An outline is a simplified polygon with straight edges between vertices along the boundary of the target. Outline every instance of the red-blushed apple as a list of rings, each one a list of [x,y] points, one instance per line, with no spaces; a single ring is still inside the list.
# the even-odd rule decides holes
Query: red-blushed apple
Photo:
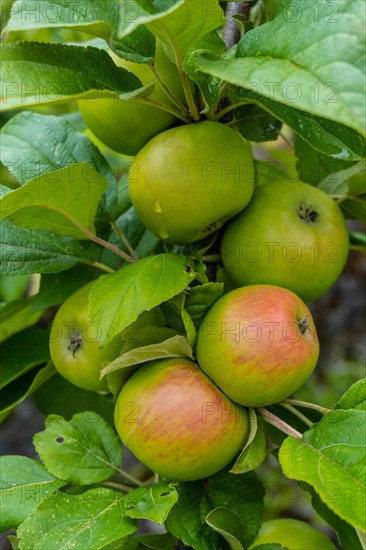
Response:
[[[298,296],[286,289],[270,285],[253,285],[233,290],[219,299],[208,312],[199,328],[196,351],[198,363],[202,369],[231,400],[242,405],[258,407],[278,402],[288,397],[302,386],[310,376],[314,369],[318,358],[319,346],[315,327],[310,311]]]
[[[304,522],[299,520],[283,518],[267,521],[263,523],[258,535],[250,547],[250,550],[262,545],[267,545],[276,543],[289,550],[336,550],[335,546],[326,535],[320,532],[310,525]]]
[[[172,358],[154,361],[143,366],[129,379],[122,389],[116,402],[115,415],[115,426],[123,442],[135,455],[139,460],[155,472],[170,479],[189,481],[204,478],[224,468],[239,451],[247,439],[248,431],[248,418],[246,410],[231,402],[191,360],[183,358]]]
[[[226,228],[222,239],[221,254],[224,266],[229,274],[238,286],[254,284],[274,284],[291,290],[307,302],[318,299],[333,285],[343,270],[348,255],[349,245],[349,235],[343,214],[334,200],[323,191],[303,182],[291,183],[281,181],[257,187],[247,208],[234,219]]]

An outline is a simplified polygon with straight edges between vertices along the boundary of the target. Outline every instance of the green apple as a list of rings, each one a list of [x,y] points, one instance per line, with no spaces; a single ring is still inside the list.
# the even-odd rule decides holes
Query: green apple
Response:
[[[150,141],[136,156],[129,175],[129,190],[132,203],[142,221],[149,230],[164,240],[179,244],[187,244],[201,239],[220,228],[224,223],[246,207],[253,193],[254,175],[253,159],[247,142],[235,131],[221,123],[209,121],[203,121],[174,128],[161,133]]]
[[[134,102],[121,101],[117,96],[109,98],[87,99],[78,101],[78,107],[89,129],[106,145],[115,151],[127,155],[135,155],[153,136],[170,127],[178,121],[173,114],[155,107]],[[161,44],[157,43],[154,65],[156,70],[166,85],[176,98],[185,104],[185,97],[180,77],[176,65],[168,60]],[[146,64],[135,63],[122,59],[111,53],[114,60],[117,65],[128,70],[136,75],[141,81],[144,86],[155,80],[155,76]],[[171,106],[174,106],[164,91],[160,84],[156,83],[154,90],[148,99]]]
[[[335,546],[328,537],[323,534],[310,525],[302,521],[293,519],[275,519],[263,523],[258,535],[250,547],[251,550],[261,545],[267,544],[276,543],[289,550],[336,550]]]
[[[310,311],[298,296],[286,289],[270,285],[254,285],[232,290],[217,301],[207,313],[199,329],[196,349],[197,361],[202,369],[229,398],[240,405],[258,407],[282,401],[301,387],[310,376],[314,369],[319,355],[319,345],[313,320]]]
[[[248,432],[248,419],[246,410],[232,403],[202,372],[194,362],[184,358],[174,358],[154,361],[143,366],[128,380],[122,389],[117,400],[115,412],[115,424],[122,441],[135,455],[138,459],[155,472],[170,479],[186,481],[204,478],[224,468],[240,450],[247,438]]]
[[[256,189],[251,202],[247,209],[228,224],[223,235],[221,253],[224,266],[238,286],[264,283],[277,285],[290,289],[306,302],[319,298],[332,286],[342,272],[348,255],[349,245],[349,236],[344,217],[334,200],[321,190],[302,182],[290,183],[281,181],[261,186]]]
[[[100,372],[101,364],[105,361],[111,361],[118,356],[122,346],[121,339],[117,337],[106,345],[102,350],[100,346],[100,328],[90,318],[88,312],[88,299],[90,291],[95,281],[82,287],[74,293],[62,304],[55,317],[51,328],[50,341],[50,351],[52,360],[56,369],[68,381],[81,388],[94,391],[107,391],[106,379],[100,380]]]

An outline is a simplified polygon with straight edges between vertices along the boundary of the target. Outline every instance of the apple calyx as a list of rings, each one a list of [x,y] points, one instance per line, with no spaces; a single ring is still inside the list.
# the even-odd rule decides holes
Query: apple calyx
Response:
[[[68,346],[68,350],[72,351],[72,354],[74,358],[77,350],[81,347],[82,343],[82,337],[80,333],[76,332],[74,332],[71,337],[70,342],[70,344]]]
[[[304,203],[300,204],[299,208],[297,212],[298,215],[301,220],[308,224],[314,223],[318,217],[318,213],[312,208],[312,205],[306,206]]]
[[[307,330],[310,330],[310,324],[306,315],[303,319],[299,319],[297,322],[298,327],[301,335],[304,335]]]

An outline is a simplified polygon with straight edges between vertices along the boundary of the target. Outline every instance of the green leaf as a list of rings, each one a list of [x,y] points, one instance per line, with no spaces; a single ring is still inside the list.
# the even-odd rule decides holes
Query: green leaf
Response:
[[[114,52],[119,56],[132,62],[147,63],[153,63],[155,52],[155,38],[149,30],[143,26],[137,28],[130,34],[121,39],[112,40],[111,47]]]
[[[221,96],[221,80],[217,78],[213,78],[206,74],[197,70],[195,60],[195,55],[200,54],[207,53],[218,56],[222,54],[226,51],[226,46],[222,39],[219,35],[217,31],[213,31],[204,35],[199,40],[195,41],[184,60],[184,69],[190,79],[197,84],[202,94],[205,101],[205,110],[202,112],[206,112],[210,106],[217,104]]]
[[[50,361],[46,366],[34,369],[21,376],[3,388],[0,392],[0,401],[1,405],[0,412],[0,422],[18,405],[31,395],[48,380],[54,375],[55,369]]]
[[[100,327],[101,345],[110,340],[135,320],[144,311],[148,311],[182,291],[195,276],[191,261],[184,256],[176,254],[161,254],[156,256],[145,258],[134,264],[130,264],[114,274],[100,277],[93,287],[89,298],[90,316]]]
[[[48,473],[42,464],[27,457],[7,455],[0,457],[0,496],[2,504],[2,513],[0,519],[0,530],[15,529],[19,525],[32,513],[42,500],[63,485],[63,482],[56,479]]]
[[[180,335],[176,335],[161,342],[139,347],[125,353],[116,359],[103,369],[102,370],[102,376],[106,375],[106,374],[150,361],[167,358],[176,357],[188,357],[193,360],[193,354],[191,346],[185,337]],[[172,330],[170,329],[161,329],[164,330]]]
[[[212,306],[223,294],[224,286],[222,283],[215,283],[212,282],[190,288],[185,300],[184,306],[191,318],[197,330],[198,329],[205,315]]]
[[[212,529],[222,535],[229,545],[232,550],[243,550],[243,546],[240,541],[241,537],[241,524],[237,517],[224,507],[216,508],[206,516],[206,522]]]
[[[316,512],[334,529],[338,536],[343,550],[363,550],[357,534],[354,528],[329,509],[320,499],[312,487],[305,483],[300,482],[300,487],[310,493],[312,498],[311,503]],[[330,492],[334,493],[334,488],[330,487]]]
[[[217,550],[222,542],[222,538],[208,526],[205,520],[207,516],[214,508],[210,502],[202,482],[188,482],[177,486],[179,499],[170,512],[165,523],[166,529],[187,546],[196,550]]]
[[[117,213],[116,207],[117,197],[117,184],[114,176],[108,164],[95,145],[83,134],[75,130],[69,122],[61,117],[41,115],[30,111],[23,111],[9,120],[2,128],[0,132],[1,138],[1,160],[21,185],[37,176],[80,162],[87,163],[107,179],[108,186],[100,204],[100,208],[105,211],[114,219]]]
[[[145,25],[156,37],[160,39],[167,48],[172,58],[182,61],[192,44],[202,36],[222,26],[225,22],[225,18],[217,0],[193,0],[180,0],[161,7],[164,11],[158,11],[151,5],[143,0],[122,0],[122,7],[125,11],[124,17],[120,19],[119,37],[124,37],[141,25]]]
[[[163,525],[169,512],[178,499],[178,493],[173,485],[164,481],[160,481],[151,487],[143,487],[135,489],[127,495],[124,501],[125,512],[129,517],[139,519],[146,519]]]
[[[173,537],[168,532],[163,534],[157,534],[141,535],[137,537],[132,538],[130,545],[126,546],[126,550],[141,550],[147,548],[154,550],[174,550],[175,546],[175,542]]]
[[[296,134],[298,139],[300,136],[310,148],[336,159],[354,161],[360,160],[365,154],[365,141],[359,133],[352,129],[337,122],[308,113],[291,106],[278,103],[251,90],[235,87],[229,95],[231,100],[234,104],[247,103],[253,103],[262,107],[276,119],[281,121],[292,128]],[[252,107],[252,105],[247,105],[247,107]]]
[[[279,455],[280,461],[284,474],[290,478],[306,482],[311,485],[326,505],[334,512],[353,526],[366,531],[365,479],[364,465],[366,458],[366,452],[364,444],[366,436],[366,412],[358,410],[338,410],[329,413],[322,419],[316,427],[306,432],[301,440],[290,437],[285,440],[280,449]],[[329,487],[334,489],[333,494],[329,497]]]
[[[45,383],[34,393],[33,398],[37,407],[44,416],[53,414],[57,414],[69,420],[77,413],[83,413],[89,411],[88,417],[93,419],[99,415],[103,417],[108,423],[113,425],[114,411],[114,402],[109,396],[103,395],[90,391],[81,389],[68,382],[57,374]]]
[[[264,489],[262,484],[253,472],[238,476],[222,471],[204,481],[184,483],[177,486],[179,497],[178,501],[171,510],[166,522],[166,529],[181,540],[184,544],[197,550],[215,550],[223,546],[223,539],[209,527],[206,521],[207,516],[216,508],[227,508],[236,519],[235,524],[240,526],[240,540],[244,548],[248,547],[258,533],[261,524],[263,505]]]
[[[108,488],[98,487],[76,495],[67,494],[59,492],[43,501],[36,510],[19,528],[17,533],[20,540],[20,550],[43,550],[47,548],[47,550],[71,550],[76,548],[92,550],[99,550],[108,544],[121,538],[126,537],[135,531],[137,526],[133,519],[126,517],[123,504],[124,494]]]
[[[7,194],[0,199],[0,219],[8,218],[18,225],[31,229],[47,229],[58,234],[83,239],[87,238],[82,228],[94,234],[94,217],[100,198],[106,187],[106,179],[87,164],[77,163],[53,172],[45,174],[30,181],[25,185]]]
[[[241,541],[244,547],[249,546],[259,531],[262,519],[264,488],[253,471],[239,476],[223,471],[208,478],[207,493],[211,503],[215,508],[220,507],[228,508],[232,514],[238,518],[241,524]]]
[[[334,409],[349,409],[366,410],[366,378],[363,378],[354,384],[345,392],[336,405]]]
[[[217,61],[200,55],[196,59],[197,67],[202,71],[236,85],[256,92],[277,102],[344,124],[365,135],[364,121],[365,117],[363,58],[363,38],[365,23],[364,1],[360,0],[349,1],[339,0],[335,3],[337,10],[336,17],[326,19],[328,4],[327,0],[319,0],[315,3],[321,15],[321,21],[316,21],[314,17],[314,3],[309,2],[302,4],[300,11],[296,0],[286,6],[286,17],[282,16],[245,34],[238,46],[235,59]]]
[[[0,306],[0,342],[12,335],[23,330],[28,327],[36,323],[40,318],[43,312],[34,312],[33,308],[34,304],[34,298],[19,299]]]
[[[35,367],[45,363],[49,360],[50,356],[49,351],[49,331],[33,328],[28,328],[9,337],[0,344],[0,389],[29,371]]]
[[[321,181],[318,187],[332,196],[338,199],[339,204],[347,217],[355,218],[360,220],[366,222],[366,162],[364,158],[363,160],[352,166],[328,175]]]
[[[11,11],[11,15],[3,32],[6,34],[16,31],[26,31],[45,28],[55,28],[64,27],[84,32],[104,38],[108,41],[110,38],[112,30],[115,26],[118,19],[118,6],[114,0],[78,0],[77,3],[70,5],[70,0],[47,0],[47,7],[40,4],[38,0],[27,0],[26,6],[22,0],[16,0],[13,5]]]
[[[98,48],[46,43],[28,42],[20,42],[1,46],[1,52],[2,62],[1,66],[2,94],[3,109],[25,108],[25,106],[52,103],[60,103],[96,97],[96,90],[104,90],[103,95],[110,97],[115,97],[114,91],[122,97],[131,97],[131,92],[141,87],[141,82],[136,76],[122,68],[117,67],[107,52]],[[102,95],[99,91],[98,98]]]
[[[262,464],[266,457],[266,439],[264,430],[262,424],[258,420],[254,409],[250,408],[249,410],[250,428],[250,432],[246,444],[234,465],[229,472],[236,474],[245,473],[258,468]]]
[[[92,263],[99,260],[101,252],[99,247],[88,242],[88,246],[84,246],[72,237],[62,236],[44,229],[30,229],[19,227],[7,220],[1,220],[0,225],[0,272],[7,275],[39,273],[57,273],[74,266],[79,262]]]
[[[256,142],[275,141],[279,134],[283,123],[257,105],[250,104],[239,107],[233,111],[233,120],[231,124],[237,129],[242,136],[248,140]]]
[[[83,485],[88,485],[106,480],[117,472],[122,460],[122,449],[119,441],[112,427],[101,417],[90,411],[84,411],[73,416],[72,420],[68,421],[57,415],[50,415],[46,421],[46,429],[42,432],[37,433],[34,437],[34,444],[41,459],[50,473],[63,480]]]
[[[347,161],[329,156],[315,149],[307,142],[299,136],[296,136],[295,143],[295,154],[297,158],[296,167],[300,180],[313,185],[317,185],[328,176],[342,170],[347,169],[354,164]]]

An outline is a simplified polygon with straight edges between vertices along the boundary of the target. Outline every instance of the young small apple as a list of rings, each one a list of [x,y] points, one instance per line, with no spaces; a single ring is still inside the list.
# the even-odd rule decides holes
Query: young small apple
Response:
[[[342,272],[348,255],[349,245],[349,235],[343,214],[333,199],[321,190],[302,182],[290,183],[282,181],[260,186],[256,189],[249,206],[228,225],[223,236],[221,253],[224,266],[237,285],[264,284],[278,285],[293,291],[306,302],[319,298],[332,286]]]
[[[149,230],[164,240],[178,244],[187,244],[202,239],[220,228],[224,223],[246,207],[252,196],[254,183],[254,166],[250,149],[246,141],[235,131],[221,123],[210,121],[203,121],[172,128],[154,137],[136,156],[129,175],[129,190],[132,203],[142,221]]]
[[[136,457],[153,471],[170,479],[189,481],[204,478],[224,468],[236,455],[246,440],[248,433],[248,419],[246,410],[232,403],[205,375],[196,364],[186,358],[174,358],[154,361],[143,366],[126,382],[118,397],[115,410],[115,422],[116,428],[124,444],[134,453]]]
[[[234,290],[221,297],[208,312],[199,328],[196,353],[198,362],[202,369],[231,400],[244,406],[259,407],[278,402],[288,397],[302,386],[310,376],[314,369],[318,358],[319,346],[315,327],[310,311],[300,298],[290,291],[283,288],[269,285],[253,285]]]
[[[283,547],[289,550],[336,550],[335,546],[326,535],[320,532],[310,525],[304,522],[299,520],[284,518],[267,521],[263,523],[258,535],[250,547],[250,550],[254,549],[262,545],[279,544]]]
[[[100,380],[100,370],[102,362],[111,361],[117,357],[122,347],[122,342],[118,337],[107,344],[104,348],[100,350],[100,335],[98,326],[88,316],[88,297],[95,280],[79,289],[74,293],[62,304],[55,317],[52,325],[50,337],[50,349],[51,357],[55,367],[62,376],[70,382],[81,388],[94,391],[107,391],[106,379]]]

